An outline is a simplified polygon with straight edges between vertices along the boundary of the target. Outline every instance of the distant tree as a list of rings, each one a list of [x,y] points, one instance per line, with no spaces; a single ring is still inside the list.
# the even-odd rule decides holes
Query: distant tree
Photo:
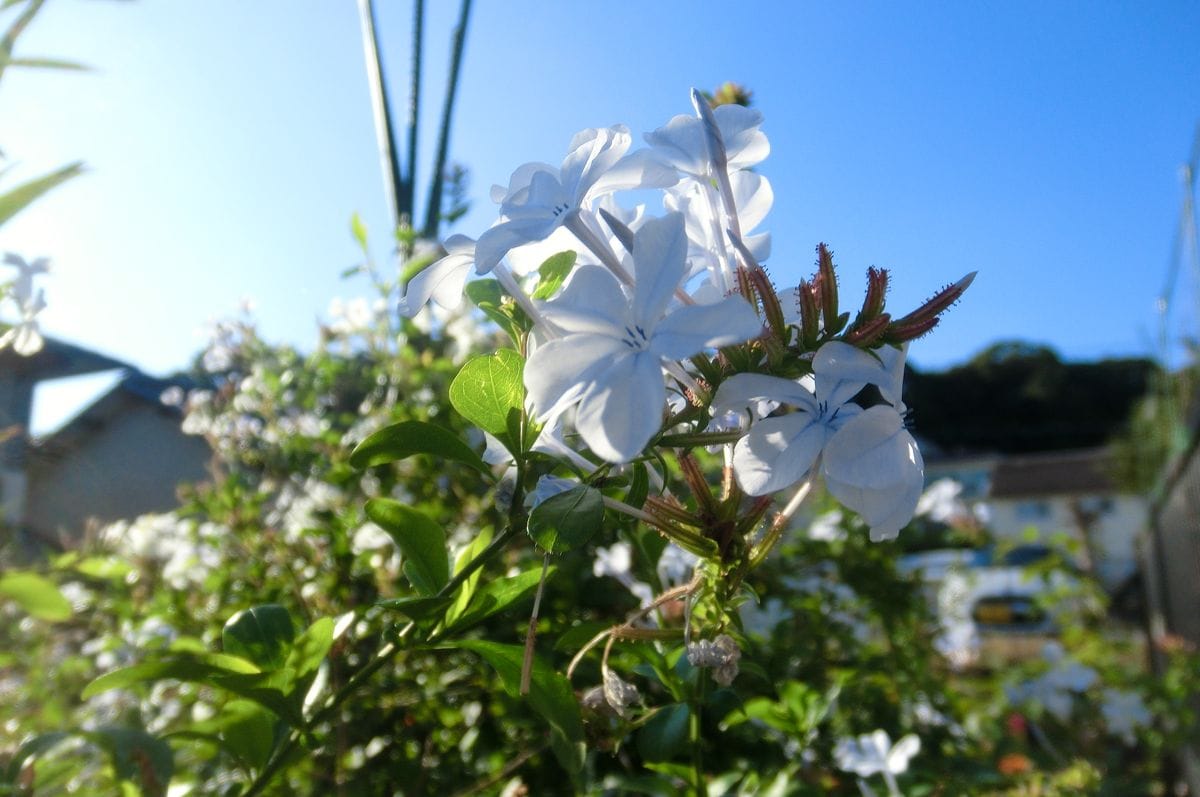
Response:
[[[911,369],[906,384],[906,402],[917,409],[911,420],[914,430],[949,453],[987,452],[1012,453],[1068,449],[1102,445],[1126,426],[1132,407],[1145,393],[1160,370],[1154,362],[1145,358],[1127,358],[1077,363],[1062,361],[1051,347],[1024,341],[1004,341],[992,345],[964,364],[939,373],[924,373]]]

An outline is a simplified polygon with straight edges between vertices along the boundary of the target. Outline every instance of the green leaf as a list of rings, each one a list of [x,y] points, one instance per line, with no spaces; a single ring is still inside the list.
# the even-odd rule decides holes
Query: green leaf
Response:
[[[520,416],[523,409],[524,389],[522,376],[524,361],[519,353],[511,349],[501,349],[490,355],[482,355],[466,362],[449,387],[449,400],[456,410],[465,418],[480,428],[498,437],[507,436],[510,415]]]
[[[637,749],[644,760],[654,762],[668,761],[682,752],[688,742],[689,709],[686,704],[678,703],[662,707],[637,733]]]
[[[42,195],[83,171],[82,162],[75,162],[43,176],[27,182],[0,195],[0,225],[4,224],[17,213],[26,207]]]
[[[471,601],[479,581],[482,576],[483,568],[476,568],[462,583],[453,604],[446,613],[445,618],[447,625],[453,624],[456,619],[463,613]],[[463,547],[456,556],[454,570],[455,575],[460,572],[486,549],[493,537],[493,531],[491,527],[485,527],[469,544]]]
[[[164,679],[172,679],[190,682],[208,683],[213,677],[238,675],[259,674],[260,670],[251,662],[231,655],[208,653],[202,654],[178,653],[162,658],[154,659],[107,673],[96,678],[85,687],[81,696],[84,700],[113,689],[124,688]]]
[[[59,69],[77,71],[89,71],[89,67],[80,63],[66,60],[42,57],[22,57],[9,59],[6,66],[34,68]]]
[[[450,604],[452,600],[449,596],[431,597],[418,597],[410,597],[386,599],[378,601],[376,605],[399,613],[412,620],[421,621],[432,617]]]
[[[449,561],[445,535],[441,527],[422,513],[395,500],[378,498],[369,500],[366,505],[366,515],[392,536],[405,558],[404,571],[418,592],[426,596],[434,595],[449,582]]]
[[[297,638],[288,653],[285,666],[295,672],[299,679],[317,670],[332,646],[334,623],[332,618],[324,617],[317,620]]]
[[[15,601],[25,612],[38,619],[53,622],[68,620],[73,612],[71,605],[52,581],[32,572],[11,571],[0,577],[0,595]]]
[[[543,262],[539,269],[539,281],[532,295],[533,299],[548,299],[556,293],[575,264],[578,253],[571,251],[565,251],[553,255]]]
[[[127,562],[115,557],[98,557],[85,558],[71,568],[80,574],[88,577],[102,580],[117,581],[123,580],[134,568]]]
[[[486,316],[502,328],[514,343],[518,342],[529,326],[527,318],[512,304],[504,303],[504,293],[498,281],[491,279],[468,281],[465,290],[466,295]]]
[[[535,657],[533,662],[528,703],[550,724],[553,731],[563,737],[553,745],[563,766],[572,771],[583,763],[576,751],[585,738],[579,707],[569,682],[540,659]],[[456,647],[473,651],[485,659],[498,674],[507,694],[518,697],[525,649],[520,646],[496,643],[484,640],[468,640],[452,643]]]
[[[249,660],[265,671],[278,669],[284,665],[295,637],[295,629],[287,609],[277,604],[265,604],[237,612],[226,623],[222,632],[222,640],[225,653]]]
[[[352,214],[350,223],[352,235],[361,248],[366,252],[368,245],[368,232],[365,224],[359,214],[356,212]]]
[[[274,745],[276,720],[274,715],[255,702],[238,698],[225,704],[217,716],[221,725],[218,736],[225,748],[252,769],[259,770],[266,764]]]
[[[587,485],[580,485],[545,500],[533,509],[528,519],[528,533],[541,548],[550,554],[560,554],[578,547],[589,541],[603,524],[604,508],[601,492]]]
[[[105,727],[82,734],[107,752],[118,779],[136,783],[145,795],[165,795],[173,772],[173,752],[167,743],[137,728]]]
[[[541,578],[541,565],[513,576],[488,582],[479,590],[462,616],[449,624],[449,631],[461,631],[508,608],[529,595],[535,590]],[[547,579],[552,576],[554,568],[547,572]]]
[[[489,477],[493,477],[490,468],[474,450],[452,432],[435,424],[417,421],[403,421],[378,430],[357,445],[350,456],[350,464],[360,469],[401,460],[416,454],[430,454],[464,464]]]
[[[4,776],[4,783],[15,784],[20,777],[22,769],[27,761],[47,751],[72,735],[72,733],[59,731],[41,734],[30,739],[21,745],[8,761]],[[0,794],[5,793],[0,789]]]

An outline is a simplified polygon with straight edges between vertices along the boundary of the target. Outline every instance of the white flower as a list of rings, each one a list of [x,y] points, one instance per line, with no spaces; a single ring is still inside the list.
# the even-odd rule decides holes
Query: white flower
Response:
[[[0,335],[0,350],[9,346],[20,356],[31,356],[42,349],[44,341],[39,329],[37,315],[45,308],[44,291],[39,289],[36,295],[23,300],[18,296],[21,317],[18,323]]]
[[[31,262],[27,262],[24,258],[14,253],[6,253],[3,263],[17,268],[19,273],[12,283],[14,297],[19,304],[27,303],[34,298],[33,287],[33,280],[36,275],[49,273],[49,260],[45,258],[38,258]]]
[[[714,304],[666,308],[685,275],[687,243],[680,214],[647,221],[635,235],[633,250],[636,278],[632,299],[627,299],[616,279],[606,270],[593,266],[578,267],[557,299],[544,305],[543,314],[563,335],[538,346],[524,368],[526,388],[538,419],[544,420],[577,403],[576,428],[593,452],[609,462],[626,462],[637,456],[661,426],[666,399],[662,362],[688,357],[710,347],[742,342],[760,334],[761,324],[748,302],[735,295]]]
[[[642,187],[661,187],[675,183],[677,178],[660,165],[645,157],[643,151],[625,155],[633,141],[628,129],[621,124],[607,128],[589,128],[575,135],[559,170],[545,163],[529,163],[518,168],[511,177],[508,189],[493,190],[493,197],[501,203],[501,219],[480,237],[475,248],[476,271],[481,274],[490,272],[509,250],[521,245],[545,239],[560,226],[572,226],[582,210],[589,210],[593,200],[618,190]]]
[[[929,485],[918,502],[915,513],[916,516],[928,517],[933,522],[948,524],[969,520],[972,516],[972,512],[960,498],[963,488],[962,484],[950,478],[942,478]]]
[[[649,585],[634,578],[632,572],[632,550],[630,544],[623,542],[616,542],[609,548],[596,548],[596,558],[593,564],[593,573],[597,578],[609,576],[616,579],[640,600],[642,606],[647,606],[653,601],[653,590]]]
[[[407,284],[405,294],[399,301],[399,314],[405,317],[412,318],[431,300],[446,311],[456,309],[461,303],[466,282],[475,259],[475,241],[464,235],[452,235],[443,244],[447,254],[416,274]]]
[[[1138,692],[1108,688],[1103,691],[1104,701],[1101,706],[1101,711],[1110,733],[1120,737],[1129,746],[1135,745],[1137,741],[1134,731],[1138,728],[1147,727],[1152,723],[1152,716]]]
[[[852,772],[863,778],[876,774],[882,774],[889,788],[889,794],[900,795],[894,776],[907,772],[909,760],[920,751],[920,738],[913,734],[906,735],[893,745],[887,732],[881,729],[869,734],[860,735],[856,738],[842,738],[837,744],[834,751],[837,766],[844,771]]]
[[[813,359],[814,378],[797,382],[760,374],[739,374],[723,382],[713,402],[714,414],[771,401],[795,407],[800,412],[758,419],[734,448],[734,469],[739,485],[751,496],[772,493],[811,476],[818,463],[829,491],[845,506],[860,514],[871,528],[871,540],[892,539],[912,518],[923,484],[923,461],[914,440],[904,427],[900,408],[883,404],[864,409],[851,400],[868,384],[876,385],[884,399],[899,404],[899,384],[895,374],[903,368],[903,352],[882,350],[888,358],[878,358],[846,343],[835,341],[823,345]]]
[[[1032,703],[1043,707],[1059,720],[1065,722],[1070,716],[1073,704],[1073,695],[1084,692],[1099,679],[1096,671],[1068,657],[1060,644],[1056,642],[1050,642],[1043,646],[1042,656],[1050,665],[1049,669],[1041,675],[1027,682],[1006,688],[1006,693],[1013,703]]]
[[[702,117],[689,115],[676,115],[665,126],[645,135],[645,139],[651,146],[651,157],[696,180],[707,181],[712,175],[714,143]],[[762,113],[733,103],[716,107],[712,112],[730,172],[750,168],[766,158],[770,150],[766,136],[758,129],[763,120]]]

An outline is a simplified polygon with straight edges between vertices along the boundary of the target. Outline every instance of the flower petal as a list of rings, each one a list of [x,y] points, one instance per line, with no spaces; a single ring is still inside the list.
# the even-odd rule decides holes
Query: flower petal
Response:
[[[818,404],[812,393],[802,383],[778,377],[761,374],[744,373],[735,375],[722,382],[710,407],[715,416],[730,411],[742,411],[764,402],[775,402],[801,408],[815,415],[818,410]]]
[[[741,296],[729,296],[714,304],[678,307],[658,324],[652,338],[652,348],[660,354],[671,359],[684,359],[706,348],[741,343],[759,336],[762,332],[762,323],[753,309]]]
[[[633,299],[632,320],[649,334],[656,326],[676,290],[685,276],[688,245],[682,214],[671,213],[661,218],[647,220],[635,234],[633,250],[636,286]]]
[[[461,303],[465,284],[475,259],[474,242],[465,236],[457,235],[447,239],[445,244],[448,254],[422,270],[409,281],[399,304],[399,314],[409,318],[415,316],[431,299],[446,310],[456,309]]]
[[[528,398],[539,421],[555,414],[574,401],[588,388],[596,374],[611,365],[612,359],[629,351],[621,341],[610,337],[585,333],[570,335],[545,342],[536,348],[528,358],[524,371],[524,380]]]
[[[789,415],[757,421],[735,447],[733,462],[735,476],[742,489],[750,495],[764,495],[788,487],[804,478],[821,452],[831,432],[825,424],[817,422],[807,413],[794,413]]]
[[[648,351],[614,358],[603,372],[596,374],[593,382],[580,399],[576,419],[577,430],[594,453],[609,462],[628,462],[638,455],[662,425],[662,411],[665,404],[665,384],[659,359]]]
[[[629,302],[616,279],[606,268],[594,265],[585,265],[579,267],[569,276],[557,298],[542,305],[542,312],[548,320],[568,334],[585,332],[605,335],[618,339],[623,338],[629,314]]]

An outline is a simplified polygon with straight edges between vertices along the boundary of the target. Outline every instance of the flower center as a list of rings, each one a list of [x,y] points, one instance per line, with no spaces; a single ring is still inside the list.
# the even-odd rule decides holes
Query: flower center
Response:
[[[648,344],[648,338],[643,328],[639,326],[635,325],[632,328],[626,325],[625,330],[626,336],[622,339],[626,346],[634,350],[644,350]]]

